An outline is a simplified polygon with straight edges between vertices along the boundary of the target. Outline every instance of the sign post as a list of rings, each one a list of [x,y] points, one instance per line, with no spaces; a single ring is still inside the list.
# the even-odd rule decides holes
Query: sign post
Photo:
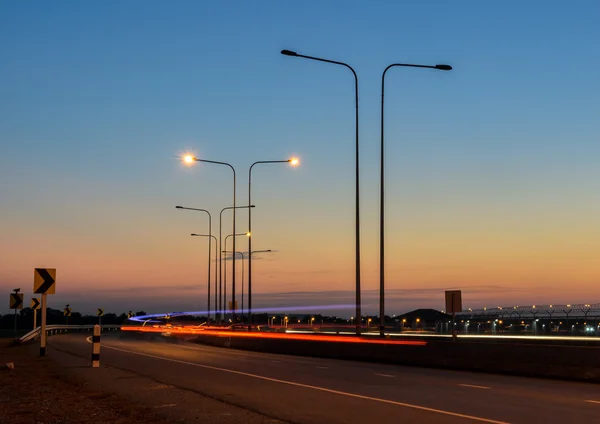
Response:
[[[40,356],[45,356],[46,352],[46,344],[47,340],[46,327],[47,303],[47,294],[55,294],[56,269],[42,268],[34,268],[34,288],[33,292],[36,294],[41,294],[41,306],[42,310],[41,313]]]
[[[45,293],[41,295],[41,305],[42,309],[41,312],[40,347],[40,356],[45,356],[46,350],[46,344],[47,340],[46,327],[47,303],[47,294]]]
[[[13,289],[14,293],[10,293],[10,309],[14,309],[14,335],[15,341],[17,338],[17,310],[23,309],[23,295],[20,291],[20,288]]]
[[[35,330],[37,327],[37,311],[40,307],[40,302],[38,298],[33,297],[31,300],[31,304],[30,306],[33,311],[33,329]]]
[[[68,303],[65,307],[63,314],[64,314],[66,322],[66,325],[68,325],[68,319],[71,315],[71,309],[69,304]]]
[[[97,311],[97,315],[99,319],[98,324],[99,325],[101,325],[101,319],[104,313],[104,310],[100,308],[98,308]]]
[[[445,292],[446,308],[446,313],[452,313],[452,325],[453,323],[452,332],[452,338],[455,343],[457,338],[456,319],[456,312],[462,312],[462,301],[461,290],[450,290]]]

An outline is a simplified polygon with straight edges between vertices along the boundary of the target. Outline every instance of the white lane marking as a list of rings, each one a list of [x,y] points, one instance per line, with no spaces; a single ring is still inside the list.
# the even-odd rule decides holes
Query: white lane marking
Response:
[[[273,363],[282,363],[282,361],[272,360]]]
[[[153,409],[168,407],[173,407],[177,405],[175,404],[166,404],[164,405],[160,405],[152,407],[155,408]]]
[[[391,378],[395,378],[395,376],[393,375],[385,374],[375,373],[374,375],[378,376]]]
[[[491,389],[491,387],[485,386],[474,385],[466,384],[458,384],[458,386],[473,388],[482,389]]]
[[[597,404],[600,404],[600,401],[590,400],[585,400],[585,402],[593,403]]]
[[[320,391],[349,397],[372,401],[404,407],[456,417],[474,420],[475,421],[496,424],[509,424],[508,422],[500,421],[458,413],[432,408],[384,399],[367,396],[310,385],[289,381],[233,370],[190,362],[169,358],[162,357],[123,349],[105,345],[104,348],[106,348],[131,354],[155,359],[168,361],[181,364],[230,373],[254,378],[262,380]]]
[[[323,366],[316,366],[316,368],[321,369],[329,369],[329,367]]]

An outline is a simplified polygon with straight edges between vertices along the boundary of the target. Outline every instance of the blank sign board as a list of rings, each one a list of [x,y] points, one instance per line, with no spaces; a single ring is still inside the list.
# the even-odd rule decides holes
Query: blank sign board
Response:
[[[446,313],[457,313],[462,312],[462,305],[461,290],[451,290],[445,291],[446,309]]]

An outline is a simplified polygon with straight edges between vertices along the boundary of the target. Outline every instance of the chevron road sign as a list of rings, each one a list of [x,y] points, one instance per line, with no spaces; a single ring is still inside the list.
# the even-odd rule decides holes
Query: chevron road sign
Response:
[[[71,309],[70,307],[66,307],[65,309],[64,307],[64,313],[63,311],[64,316],[68,317],[71,316]]]
[[[10,309],[23,309],[23,296],[25,296],[21,293],[11,293],[10,296]]]
[[[132,311],[129,311],[127,315],[128,318],[132,318],[134,315]]]
[[[41,307],[41,305],[39,299],[34,297],[31,300],[30,308],[34,310],[40,309]]]
[[[97,311],[97,316],[102,317],[104,314],[104,310],[100,308],[98,308]]]
[[[35,294],[55,294],[56,269],[44,268],[35,268],[34,273],[34,290],[33,290]]]

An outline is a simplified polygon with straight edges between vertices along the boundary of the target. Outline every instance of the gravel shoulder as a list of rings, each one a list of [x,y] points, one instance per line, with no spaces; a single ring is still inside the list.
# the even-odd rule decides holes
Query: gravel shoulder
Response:
[[[103,365],[99,368],[91,368],[89,358],[84,358],[52,348],[50,342],[47,358],[39,358],[39,348],[37,343],[14,347],[11,341],[0,339],[0,423],[23,424],[102,423],[121,424],[163,424],[176,422],[218,424],[243,424],[283,423],[282,421],[187,390],[172,386],[132,373]],[[4,369],[7,362],[14,362],[14,370]]]

